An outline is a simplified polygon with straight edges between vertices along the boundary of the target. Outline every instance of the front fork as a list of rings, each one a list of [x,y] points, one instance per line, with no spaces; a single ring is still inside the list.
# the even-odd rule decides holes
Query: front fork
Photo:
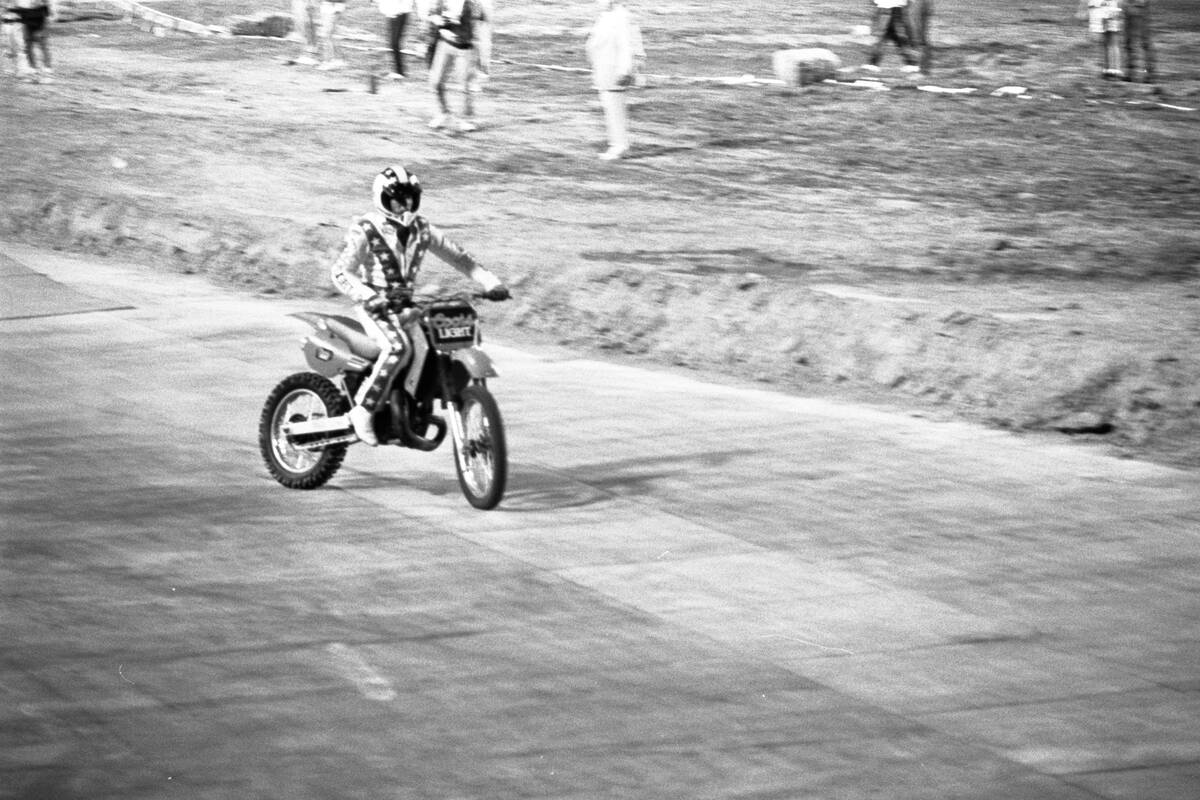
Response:
[[[449,424],[451,435],[453,439],[455,456],[459,466],[463,470],[467,470],[466,436],[461,413],[461,402],[457,400],[452,400],[443,404],[443,408],[448,411]]]

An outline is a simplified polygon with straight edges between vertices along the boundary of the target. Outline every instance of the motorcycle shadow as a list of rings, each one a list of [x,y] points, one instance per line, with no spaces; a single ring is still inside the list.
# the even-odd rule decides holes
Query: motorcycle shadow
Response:
[[[537,512],[586,507],[637,497],[645,497],[668,492],[671,484],[688,479],[706,469],[721,470],[736,458],[756,454],[752,449],[700,453],[686,456],[660,456],[601,462],[562,469],[525,465],[518,469],[514,466],[503,508],[513,512]]]
[[[658,456],[597,462],[562,468],[526,463],[510,463],[506,494],[496,512],[532,513],[583,508],[618,502],[624,499],[652,496],[670,491],[672,484],[692,479],[705,470],[724,471],[733,460],[758,454],[753,449],[740,449],[683,455]],[[340,488],[357,491],[386,489],[411,492],[428,497],[456,496],[461,492],[454,474],[410,474],[400,477],[393,473],[355,471],[334,481]]]
[[[616,495],[538,468],[518,469],[513,466],[504,498],[496,511],[515,513],[541,512],[585,507],[614,500]],[[366,473],[335,481],[338,488],[351,491],[393,490],[399,492],[408,492],[427,498],[457,497],[461,492],[455,477],[427,476],[411,476],[402,478]]]

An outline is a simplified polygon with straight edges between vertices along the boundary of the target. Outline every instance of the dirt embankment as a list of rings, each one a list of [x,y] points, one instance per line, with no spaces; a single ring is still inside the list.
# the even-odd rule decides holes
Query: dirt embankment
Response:
[[[500,334],[781,387],[895,404],[1013,429],[1059,431],[1174,464],[1200,467],[1200,240],[1196,231],[1195,122],[1168,110],[1151,115],[1135,87],[1104,87],[1065,97],[1045,92],[1026,102],[819,89],[797,96],[774,90],[663,83],[635,96],[634,121],[640,148],[629,162],[598,168],[600,122],[581,87],[523,63],[578,60],[578,30],[498,41],[510,53],[483,97],[488,117],[478,136],[447,138],[424,130],[430,99],[419,81],[367,93],[373,44],[349,53],[355,68],[331,77],[283,65],[284,42],[157,39],[117,21],[92,20],[57,32],[62,55],[55,85],[5,85],[11,103],[4,137],[12,168],[0,217],[0,237],[205,274],[256,292],[326,296],[328,264],[380,161],[402,159],[428,178],[430,214],[507,274],[518,298],[487,313]],[[706,60],[688,50],[688,35],[723,48],[704,32],[655,33],[671,21],[650,16],[644,32],[680,72],[703,73]],[[954,84],[1011,78],[975,64],[969,30],[943,56]],[[514,29],[535,10],[512,3]],[[906,78],[885,72],[886,82],[901,89]],[[1028,69],[1045,53],[1030,51]]]
[[[945,288],[914,282],[864,287],[833,283],[799,286],[754,273],[695,276],[628,267],[567,268],[551,275],[536,269],[510,275],[518,299],[487,311],[498,334],[774,385],[785,389],[909,406],[924,413],[958,416],[1013,430],[1051,430],[1113,445],[1120,451],[1184,466],[1200,466],[1200,293],[1178,284],[1178,293],[1127,286],[1076,292],[1067,287],[1007,286],[1005,304],[979,304],[979,287]],[[143,208],[52,195],[10,203],[0,221],[2,237],[95,254],[137,258],[185,272],[199,272],[265,294],[329,296],[325,269],[342,231],[330,225],[308,226],[284,238],[254,223],[154,217]],[[1191,317],[1190,337],[1181,340],[1177,322]]]

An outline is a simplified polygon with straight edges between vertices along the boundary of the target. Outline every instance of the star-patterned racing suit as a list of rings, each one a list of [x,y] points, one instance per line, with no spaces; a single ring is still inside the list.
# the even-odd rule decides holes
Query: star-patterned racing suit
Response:
[[[373,414],[393,379],[412,359],[411,335],[420,335],[417,321],[413,319],[411,332],[406,330],[391,298],[412,290],[426,254],[430,252],[482,286],[485,292],[503,291],[501,279],[485,268],[467,251],[446,237],[443,232],[419,214],[407,214],[402,220],[377,212],[372,212],[356,219],[347,234],[344,247],[331,268],[332,280],[336,288],[355,302],[355,314],[366,332],[382,348],[370,375],[356,393],[355,404]],[[375,445],[374,437],[359,430],[360,439]]]

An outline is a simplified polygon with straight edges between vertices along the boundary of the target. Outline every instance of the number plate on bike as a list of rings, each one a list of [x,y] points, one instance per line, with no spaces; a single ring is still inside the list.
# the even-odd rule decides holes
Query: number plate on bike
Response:
[[[428,310],[427,319],[434,344],[438,346],[461,346],[474,344],[476,335],[477,317],[475,310],[467,304],[433,306]]]

